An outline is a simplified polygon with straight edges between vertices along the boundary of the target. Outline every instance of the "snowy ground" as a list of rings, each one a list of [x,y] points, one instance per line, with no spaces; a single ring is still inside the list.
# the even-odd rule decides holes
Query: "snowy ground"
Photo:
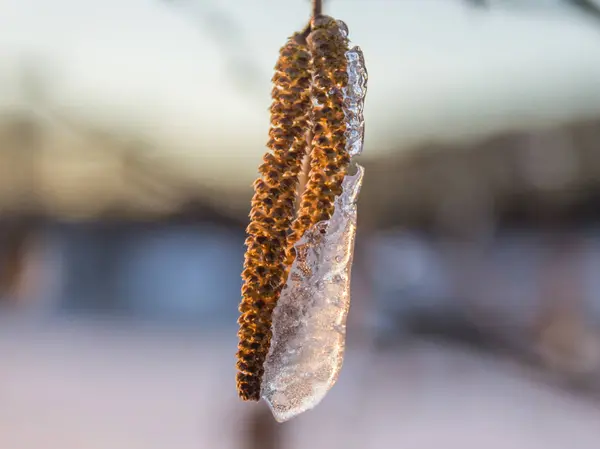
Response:
[[[26,325],[0,320],[0,449],[144,449],[239,448],[248,411],[254,406],[237,401],[233,380],[234,372],[235,332],[203,332],[136,325],[91,323],[78,320]],[[421,343],[380,353],[351,347],[339,383],[315,410],[283,425],[286,448],[387,448],[416,449],[440,447],[453,448],[519,449],[556,448],[596,449],[600,440],[600,408],[528,378],[510,364],[453,348]]]

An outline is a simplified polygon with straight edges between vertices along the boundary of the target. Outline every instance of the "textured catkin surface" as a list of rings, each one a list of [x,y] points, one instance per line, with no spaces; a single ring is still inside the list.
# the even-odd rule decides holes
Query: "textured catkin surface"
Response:
[[[242,301],[240,305],[237,385],[239,396],[245,400],[259,400],[263,364],[268,351],[271,334],[271,315],[285,281],[286,270],[285,255],[288,234],[294,214],[295,200],[298,177],[307,146],[306,135],[308,128],[308,113],[310,106],[310,54],[306,46],[298,42],[294,36],[282,47],[273,78],[271,122],[267,152],[259,169],[261,175],[254,185],[255,190],[250,215],[250,223],[247,229],[246,252],[243,274]]]
[[[298,241],[309,227],[332,216],[335,197],[341,193],[341,185],[350,162],[350,156],[346,149],[346,125],[343,107],[344,95],[343,90],[347,85],[348,81],[346,53],[348,49],[348,40],[335,19],[327,16],[321,16],[312,20],[312,31],[307,39],[312,58],[312,74],[311,93],[312,105],[310,115],[312,139],[312,148],[310,156],[310,171],[307,184],[302,196],[298,214],[293,224],[293,231],[288,240],[287,261],[290,265],[295,256],[293,245]]]

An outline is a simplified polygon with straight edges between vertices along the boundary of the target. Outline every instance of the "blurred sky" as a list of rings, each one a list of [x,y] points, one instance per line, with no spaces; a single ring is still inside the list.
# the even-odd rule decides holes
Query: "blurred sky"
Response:
[[[228,175],[231,182],[251,183],[266,140],[271,71],[285,37],[304,26],[309,14],[309,0],[1,0],[0,5],[0,110],[32,104],[107,130],[136,136],[156,145],[156,154],[186,161],[187,168],[201,175],[218,178]],[[405,147],[430,137],[455,138],[534,123],[555,122],[579,116],[594,116],[600,112],[600,24],[550,0],[528,1],[520,9],[503,5],[489,12],[470,8],[459,0],[326,0],[325,12],[347,21],[353,42],[363,47],[370,77],[366,108],[367,130],[365,154],[374,154]],[[23,74],[34,75],[39,91],[35,99],[24,85]]]

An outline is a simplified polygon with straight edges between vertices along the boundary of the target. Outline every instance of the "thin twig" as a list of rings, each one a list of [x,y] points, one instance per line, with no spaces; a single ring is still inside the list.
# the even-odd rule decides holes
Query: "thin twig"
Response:
[[[312,0],[312,17],[314,18],[318,16],[322,15],[322,0]]]
[[[323,0],[312,0],[311,16],[311,20],[316,17],[322,15],[322,8]],[[311,26],[311,21],[309,21],[305,28],[297,35],[296,39],[299,43],[306,44],[306,40],[311,31],[312,31]]]

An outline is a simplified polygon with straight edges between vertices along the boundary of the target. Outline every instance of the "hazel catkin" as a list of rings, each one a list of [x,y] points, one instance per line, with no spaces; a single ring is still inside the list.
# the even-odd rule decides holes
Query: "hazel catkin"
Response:
[[[237,387],[239,396],[244,400],[259,400],[263,366],[269,347],[271,335],[271,316],[286,279],[286,266],[285,253],[287,246],[287,237],[293,217],[297,183],[307,145],[308,112],[310,107],[311,57],[306,45],[293,35],[281,49],[273,77],[272,104],[270,108],[271,122],[267,152],[259,169],[260,176],[254,184],[255,193],[252,200],[249,225],[247,229],[246,250],[243,273],[242,300],[240,305],[238,359]]]
[[[346,124],[343,106],[345,89],[348,83],[346,53],[348,49],[348,40],[335,19],[327,16],[319,16],[311,21],[312,30],[307,39],[312,58],[312,75],[310,91],[312,102],[311,110],[309,115],[312,138],[310,157],[310,170],[306,187],[302,195],[297,216],[292,225],[292,232],[287,242],[286,262],[289,267],[295,256],[294,245],[309,227],[332,216],[335,196],[341,194],[341,185],[350,163],[350,156],[346,149]]]

